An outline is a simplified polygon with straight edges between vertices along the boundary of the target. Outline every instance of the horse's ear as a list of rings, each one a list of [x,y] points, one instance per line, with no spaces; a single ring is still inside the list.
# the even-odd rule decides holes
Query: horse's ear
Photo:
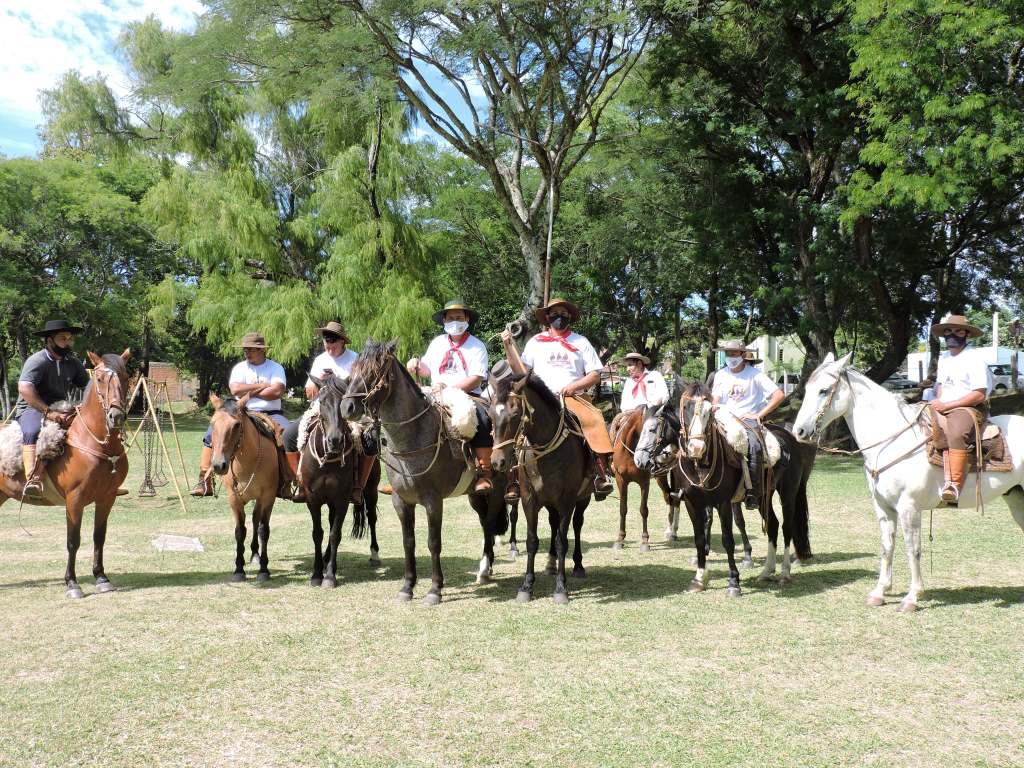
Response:
[[[125,362],[127,362],[130,356],[130,348],[126,348],[120,355],[121,359]]]
[[[102,360],[100,357],[90,350],[88,350],[87,355],[94,368],[102,364]]]
[[[251,395],[250,393],[247,393],[237,400],[236,405],[240,411],[245,410],[246,406],[250,399]]]
[[[219,396],[215,393],[211,393],[209,399],[215,410],[219,409],[223,406],[223,402]]]
[[[315,376],[311,372],[309,378],[319,390],[324,386],[324,380]]]
[[[393,338],[387,342],[384,346],[386,353],[394,355],[398,345],[398,338]]]
[[[839,367],[841,370],[846,368],[850,365],[852,358],[853,351],[851,351],[838,360]]]
[[[830,351],[822,361],[822,364],[829,364],[835,362],[835,358],[834,354]]]

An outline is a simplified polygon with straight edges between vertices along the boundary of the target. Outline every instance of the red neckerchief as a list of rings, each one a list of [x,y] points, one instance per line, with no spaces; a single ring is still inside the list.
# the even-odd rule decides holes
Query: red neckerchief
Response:
[[[468,367],[464,357],[460,349],[470,335],[467,331],[460,342],[455,343],[450,336],[447,336],[450,346],[449,350],[446,351],[441,361],[440,370],[442,372],[446,371],[449,363],[453,354],[457,355],[462,364],[464,372],[468,373]]]
[[[578,353],[578,349],[567,342],[566,338],[572,331],[566,330],[564,334],[560,335],[553,329],[549,329],[549,334],[540,334],[535,337],[538,342],[549,343],[557,342],[567,350],[574,353]]]
[[[639,379],[633,381],[635,381],[632,393],[634,400],[639,392],[637,391],[642,392],[644,400],[646,401],[646,385],[643,374]]]

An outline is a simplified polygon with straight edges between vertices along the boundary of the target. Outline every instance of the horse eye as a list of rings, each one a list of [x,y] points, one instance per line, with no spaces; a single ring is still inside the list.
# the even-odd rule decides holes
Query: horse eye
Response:
[[[819,394],[823,395],[827,394],[828,390],[828,388],[826,387],[820,390]]]

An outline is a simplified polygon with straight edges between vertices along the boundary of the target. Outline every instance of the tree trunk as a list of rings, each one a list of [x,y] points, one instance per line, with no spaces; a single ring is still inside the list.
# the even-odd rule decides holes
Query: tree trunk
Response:
[[[717,368],[717,354],[714,348],[718,346],[720,329],[719,322],[719,312],[718,305],[720,285],[720,269],[715,269],[710,276],[708,294],[708,320],[707,331],[708,349],[706,359],[706,377],[710,377]]]
[[[528,276],[527,297],[523,308],[516,322],[519,327],[512,329],[517,343],[521,347],[537,327],[537,323],[535,315],[536,310],[543,305],[545,248],[542,239],[536,236],[531,236],[525,232],[520,234],[520,247]]]
[[[143,335],[142,364],[141,371],[143,376],[148,378],[150,374],[150,366],[152,350],[152,344],[151,321],[146,313],[143,322]]]

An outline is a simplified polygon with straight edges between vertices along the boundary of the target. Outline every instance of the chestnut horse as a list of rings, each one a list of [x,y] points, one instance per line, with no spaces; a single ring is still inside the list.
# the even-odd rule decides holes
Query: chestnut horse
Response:
[[[125,363],[129,356],[127,348],[121,355],[107,354],[101,358],[92,352],[87,353],[93,366],[92,379],[85,391],[82,404],[75,407],[76,415],[69,428],[64,453],[45,466],[44,489],[63,498],[66,511],[68,560],[65,575],[66,597],[81,599],[84,595],[76,577],[76,557],[80,544],[83,511],[88,504],[95,503],[93,569],[97,594],[115,590],[105,573],[103,555],[108,518],[119,487],[128,473],[128,463],[122,443],[128,379]],[[12,477],[0,476],[0,505],[9,498],[21,499],[25,481],[24,472]],[[37,500],[26,498],[25,503],[46,506],[59,505],[52,497]]]
[[[270,519],[277,493],[279,478],[278,448],[275,439],[261,432],[246,409],[249,396],[222,399],[211,393],[210,400],[215,409],[211,418],[212,434],[212,470],[223,477],[235,523],[236,553],[235,569],[231,580],[236,582],[245,581],[245,545],[246,541],[245,510],[246,503],[253,502],[252,524],[259,541],[258,552],[259,561],[258,582],[264,582],[270,579],[267,552]]]
[[[641,492],[640,511],[642,523],[641,553],[650,551],[648,524],[648,500],[650,481],[653,476],[661,490],[666,504],[673,508],[673,501],[670,496],[669,471],[655,475],[637,467],[633,457],[637,442],[643,425],[645,408],[639,408],[622,414],[621,422],[614,441],[612,466],[614,473],[619,499],[620,526],[613,548],[617,550],[623,547],[626,534],[626,517],[628,509],[628,486],[632,483],[638,484]]]

